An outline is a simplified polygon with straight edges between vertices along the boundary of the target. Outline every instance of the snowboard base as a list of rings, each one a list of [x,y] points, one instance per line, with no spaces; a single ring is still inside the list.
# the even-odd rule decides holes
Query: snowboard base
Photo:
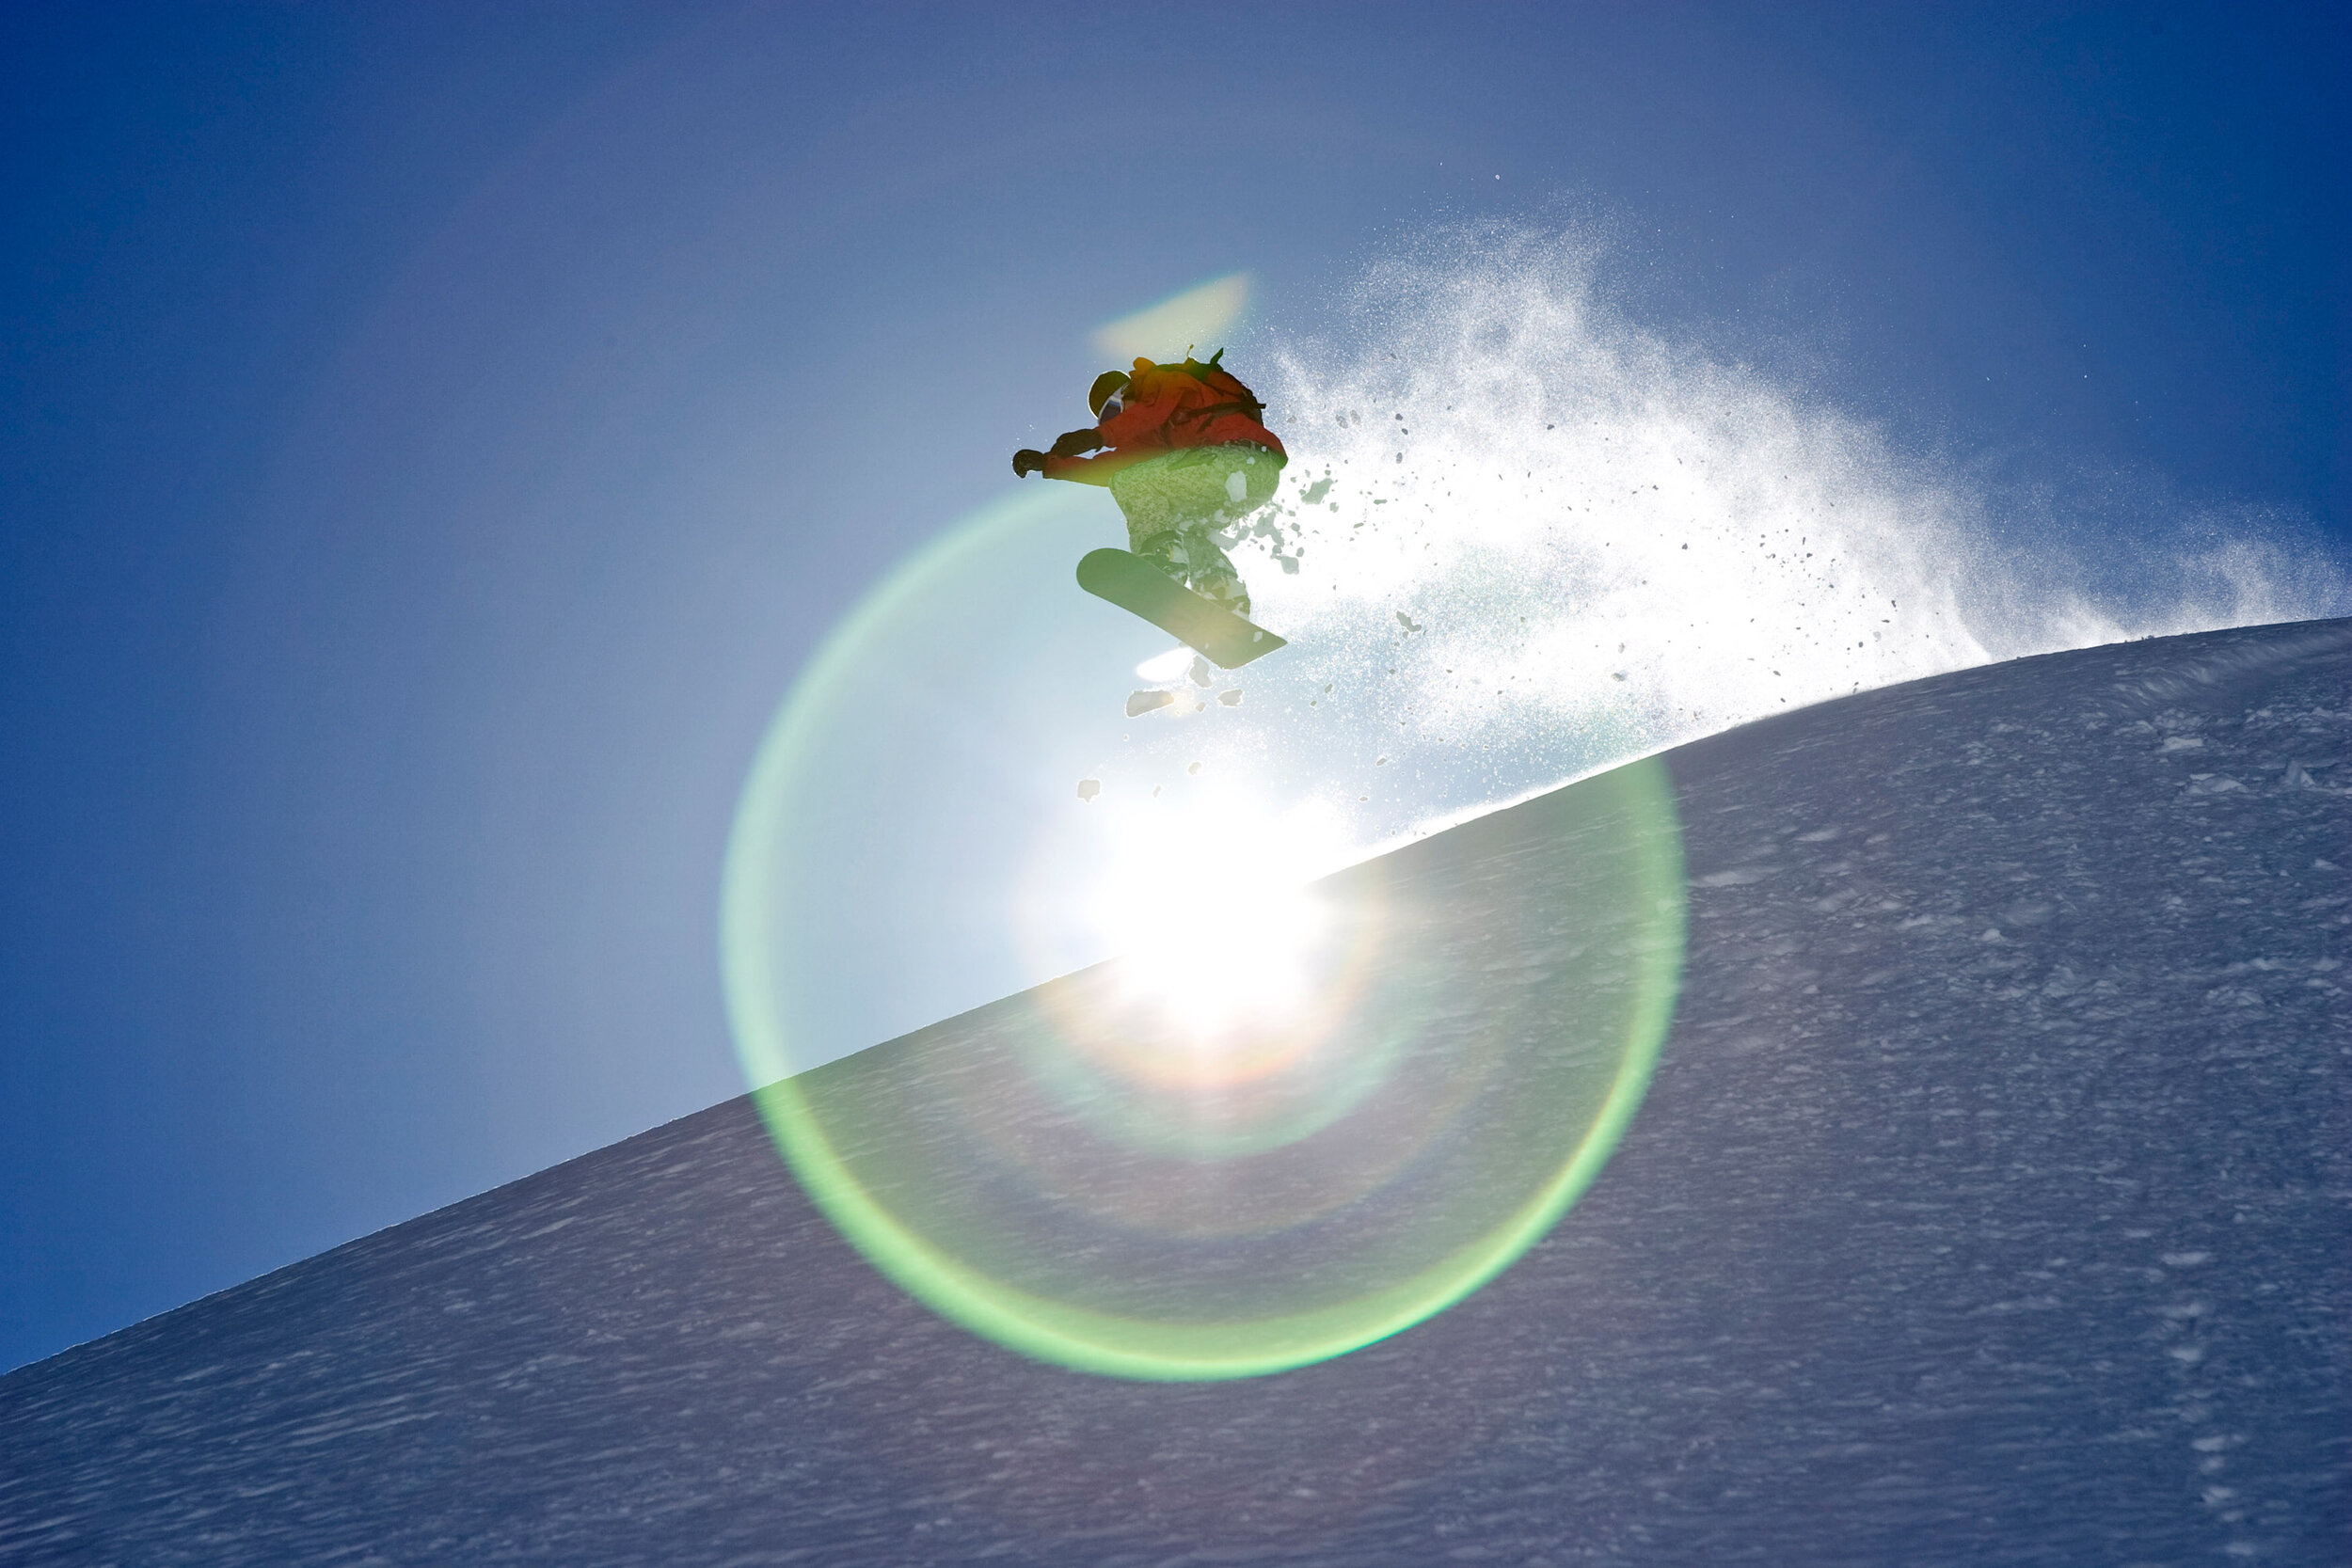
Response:
[[[1286,641],[1184,587],[1142,558],[1123,549],[1101,548],[1088,553],[1077,565],[1076,576],[1080,587],[1167,631],[1223,669],[1232,670],[1286,645]]]

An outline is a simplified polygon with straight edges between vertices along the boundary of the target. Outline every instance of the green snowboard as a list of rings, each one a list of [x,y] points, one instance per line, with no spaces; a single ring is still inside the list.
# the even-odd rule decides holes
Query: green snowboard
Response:
[[[1186,588],[1141,557],[1117,548],[1100,548],[1087,554],[1077,565],[1077,581],[1083,589],[1166,630],[1225,670],[1235,669],[1285,645],[1287,641]]]

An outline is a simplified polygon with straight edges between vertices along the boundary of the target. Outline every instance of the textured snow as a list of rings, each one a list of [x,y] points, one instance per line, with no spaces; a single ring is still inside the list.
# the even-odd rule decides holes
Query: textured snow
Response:
[[[1457,1308],[1371,1350],[1277,1378],[1200,1386],[1115,1383],[1024,1361],[935,1320],[867,1269],[810,1209],[738,1100],[0,1378],[0,1562],[56,1563],[1385,1563],[2150,1564],[2230,1560],[2332,1566],[2352,1556],[2352,1025],[2344,969],[2352,906],[2352,811],[2324,780],[2352,747],[2352,625],[2334,622],[2122,644],[1945,675],[1774,718],[1670,752],[1685,816],[1692,934],[1681,1006],[1649,1100],[1597,1187],[1519,1265]],[[1474,940],[1487,881],[1542,863],[1542,799],[1417,844]]]

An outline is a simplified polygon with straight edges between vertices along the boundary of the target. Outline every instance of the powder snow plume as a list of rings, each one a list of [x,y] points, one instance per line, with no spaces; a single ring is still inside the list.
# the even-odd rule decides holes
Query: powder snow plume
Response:
[[[2093,531],[2045,495],[2028,519],[1931,462],[1899,453],[1874,426],[1750,367],[1724,363],[1628,323],[1605,304],[1596,281],[1602,247],[1578,237],[1493,227],[1451,231],[1373,268],[1354,294],[1340,341],[1284,340],[1264,380],[1292,456],[1279,504],[1253,531],[1290,564],[1243,559],[1265,623],[1339,655],[1318,673],[1401,747],[1474,757],[1489,800],[1548,785],[1574,772],[1805,703],[1992,660],[2154,634],[2348,612],[2344,573],[2261,520],[2142,516],[2097,523],[2134,531],[2127,561],[2066,539]]]

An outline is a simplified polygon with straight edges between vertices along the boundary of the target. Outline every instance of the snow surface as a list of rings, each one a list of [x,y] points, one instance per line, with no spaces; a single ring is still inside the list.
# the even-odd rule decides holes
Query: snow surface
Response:
[[[726,1103],[0,1378],[0,1562],[720,1563],[2155,1563],[2352,1561],[2352,622],[2205,634],[2042,657],[1866,693],[1744,727],[1670,752],[1686,822],[1692,935],[1681,1006],[1649,1100],[1600,1182],[1517,1267],[1457,1308],[1373,1349],[1278,1378],[1191,1386],[1116,1383],[1026,1362],[935,1320],[867,1269],[800,1196],[742,1100]],[[1540,800],[1406,850],[1449,863],[1471,910],[1480,875],[1546,820]]]

